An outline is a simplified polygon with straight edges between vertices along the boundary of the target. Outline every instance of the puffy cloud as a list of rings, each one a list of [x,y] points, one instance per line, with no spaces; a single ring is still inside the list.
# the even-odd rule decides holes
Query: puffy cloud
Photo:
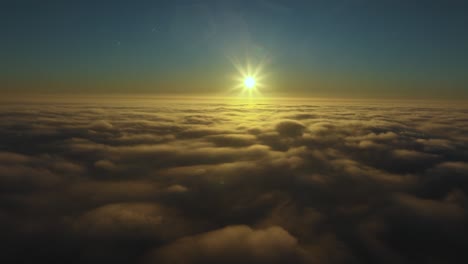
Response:
[[[208,141],[213,142],[215,145],[220,146],[243,147],[255,144],[256,140],[255,136],[247,135],[225,134],[223,135],[218,135],[210,136],[206,137]]]
[[[85,235],[94,238],[106,238],[116,240],[132,240],[151,239],[156,240],[160,239],[167,240],[179,236],[183,233],[185,228],[183,218],[174,211],[153,203],[119,203],[105,205],[89,211],[85,213],[79,218],[74,226],[80,235]]]
[[[428,160],[437,158],[439,156],[432,154],[424,153],[416,151],[410,150],[400,149],[396,149],[398,150],[394,150],[393,153],[394,157],[405,160]]]
[[[305,129],[305,126],[299,122],[292,120],[286,120],[277,124],[275,128],[281,136],[294,137],[302,136],[303,133]]]
[[[461,173],[468,173],[468,163],[466,162],[444,162],[442,163],[437,165],[436,169],[442,170],[446,170]]]
[[[89,126],[90,129],[99,130],[109,130],[113,128],[113,126],[110,122],[103,120],[99,120],[101,121],[96,121],[92,122]]]
[[[157,250],[150,256],[148,263],[237,263],[241,262],[250,263],[298,263],[303,262],[297,240],[286,231],[280,227],[275,226],[264,229],[255,230],[246,226],[229,226],[222,229],[216,230],[192,237],[185,237],[167,246]]]
[[[465,109],[364,103],[360,102],[335,103],[311,102],[304,104],[296,102],[248,105],[232,103],[129,102],[78,104],[37,104],[1,106],[0,118],[0,230],[8,242],[0,256],[2,262],[95,263],[138,263],[142,261],[162,263],[427,263],[457,263],[468,258],[463,250],[466,246],[468,193],[468,131]]]
[[[118,167],[115,164],[110,161],[106,160],[98,160],[100,161],[96,161],[94,164],[95,167],[98,168],[106,170],[114,170]]]
[[[368,222],[366,227],[368,232],[366,240],[373,245],[372,249],[377,262],[392,260],[401,262],[432,263],[443,261],[450,263],[468,260],[468,255],[458,250],[466,246],[466,240],[464,235],[467,230],[464,226],[467,220],[466,196],[461,191],[451,191],[446,197],[439,200],[423,198],[407,194],[397,194],[390,201],[391,205],[380,213],[376,215],[373,222]]]
[[[454,149],[454,143],[449,140],[445,139],[434,139],[428,138],[430,139],[418,139],[415,141],[423,145],[425,150],[428,151],[442,151],[447,150]]]

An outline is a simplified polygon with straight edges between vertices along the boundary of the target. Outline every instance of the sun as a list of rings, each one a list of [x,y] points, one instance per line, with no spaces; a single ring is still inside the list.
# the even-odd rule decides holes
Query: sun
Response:
[[[256,81],[254,77],[250,76],[249,76],[245,78],[244,83],[245,87],[249,89],[253,89],[255,87],[256,83]]]
[[[231,61],[237,72],[232,78],[235,82],[234,86],[230,90],[239,92],[239,96],[244,97],[257,97],[262,96],[261,90],[267,89],[268,88],[265,82],[266,76],[267,76],[264,71],[264,68],[268,62],[267,58],[259,59],[254,63],[247,58],[246,63],[242,63],[237,59],[231,57]]]

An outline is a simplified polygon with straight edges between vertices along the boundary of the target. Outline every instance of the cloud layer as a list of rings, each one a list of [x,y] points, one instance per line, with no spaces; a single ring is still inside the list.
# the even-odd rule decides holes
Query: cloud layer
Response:
[[[151,104],[135,102],[5,105],[0,108],[0,228],[4,239],[0,256],[1,262],[56,263],[453,263],[467,262],[468,208],[468,109],[460,107],[344,102],[229,104],[196,101],[176,102],[155,101]]]

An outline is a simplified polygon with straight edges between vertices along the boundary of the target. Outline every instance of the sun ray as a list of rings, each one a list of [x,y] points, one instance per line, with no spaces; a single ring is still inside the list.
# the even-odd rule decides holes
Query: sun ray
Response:
[[[266,60],[261,60],[257,63],[253,63],[250,59],[245,60],[242,64],[238,59],[234,58],[228,58],[238,73],[232,77],[235,83],[234,87],[229,91],[240,91],[239,95],[242,97],[248,96],[249,97],[255,97],[263,95],[260,90],[266,87],[264,69],[266,64]]]

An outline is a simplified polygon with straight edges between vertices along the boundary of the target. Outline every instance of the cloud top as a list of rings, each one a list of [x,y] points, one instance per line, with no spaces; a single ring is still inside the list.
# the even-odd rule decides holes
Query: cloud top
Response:
[[[91,263],[414,263],[466,263],[468,200],[468,125],[466,108],[375,104],[359,102],[333,103],[260,103],[255,105],[199,102],[162,102],[146,104],[135,102],[115,102],[104,104],[50,104],[7,105],[0,107],[0,230],[8,242],[0,255],[2,262]]]

